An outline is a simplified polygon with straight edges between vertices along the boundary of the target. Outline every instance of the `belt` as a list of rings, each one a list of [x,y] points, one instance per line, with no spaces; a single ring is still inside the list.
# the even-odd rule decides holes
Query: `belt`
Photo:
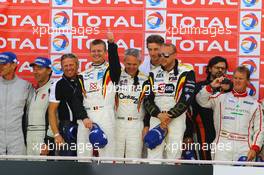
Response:
[[[248,140],[248,136],[246,135],[239,134],[235,133],[231,133],[226,131],[220,131],[220,136],[223,137],[224,137],[231,140],[243,141],[247,141]]]
[[[126,117],[128,118],[124,117],[117,117],[117,119],[122,120],[126,120],[130,121],[134,120],[138,120],[140,118],[132,117]]]
[[[46,126],[44,125],[28,125],[27,130],[30,131],[45,131],[46,130]]]

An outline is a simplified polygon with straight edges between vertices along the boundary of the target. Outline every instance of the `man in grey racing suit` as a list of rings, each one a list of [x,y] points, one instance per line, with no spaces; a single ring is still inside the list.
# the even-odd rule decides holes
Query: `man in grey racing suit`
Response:
[[[29,83],[17,77],[15,73],[16,68],[18,63],[17,58],[15,54],[10,52],[4,52],[0,54],[0,92],[1,96],[0,101],[0,155],[21,155],[25,154],[25,146],[24,139],[23,130],[22,126],[25,126],[25,120],[22,125],[23,114],[25,113],[25,108],[29,95],[31,88]]]

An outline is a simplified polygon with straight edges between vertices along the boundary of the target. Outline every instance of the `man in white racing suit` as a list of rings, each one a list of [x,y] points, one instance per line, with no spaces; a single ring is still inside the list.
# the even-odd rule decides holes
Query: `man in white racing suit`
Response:
[[[145,94],[145,90],[147,90],[146,83],[148,77],[140,71],[138,70],[141,60],[140,55],[140,51],[137,49],[126,49],[124,59],[124,64],[125,68],[122,70],[119,60],[117,46],[114,41],[113,33],[109,32],[108,35],[108,49],[109,61],[110,67],[118,72],[118,79],[116,101],[116,156],[120,158],[141,158],[143,145],[143,140],[142,136],[143,130],[143,120],[145,116],[145,111],[143,107],[143,99]],[[113,63],[119,63],[118,65],[112,64]]]
[[[163,129],[168,128],[168,133],[165,139],[162,143],[152,150],[148,148],[148,158],[152,159],[159,158],[163,158],[163,152],[165,149],[165,158],[172,159],[176,159],[181,157],[181,151],[182,141],[184,133],[186,126],[185,122],[186,120],[186,111],[189,106],[194,98],[195,82],[195,78],[194,71],[190,70],[186,66],[179,64],[176,58],[176,47],[172,44],[163,44],[160,51],[161,62],[161,66],[156,68],[150,73],[149,82],[150,87],[151,87],[149,95],[145,95],[144,105],[147,112],[151,115],[150,122],[150,130],[159,124],[160,124]]]
[[[93,149],[91,144],[88,139],[91,127],[91,123],[97,123],[106,135],[108,141],[107,145],[103,148],[99,148],[94,144],[94,149],[98,151],[100,157],[114,157],[115,153],[115,137],[114,133],[115,129],[115,114],[114,110],[115,100],[115,90],[114,83],[117,76],[114,71],[110,68],[108,63],[105,60],[106,55],[107,53],[105,41],[98,39],[91,41],[90,54],[92,57],[92,62],[85,71],[81,73],[83,77],[86,94],[84,98],[84,106],[87,112],[89,118],[89,122],[84,122],[87,118],[78,120],[78,126],[77,145],[84,145],[84,149],[78,149],[77,156],[86,156],[91,157],[93,154]]]
[[[54,140],[53,135],[49,127],[48,116],[49,94],[51,83],[50,77],[52,72],[51,69],[51,62],[49,58],[37,57],[34,62],[29,65],[33,68],[33,73],[34,77],[37,82],[37,86],[33,92],[32,90],[31,97],[32,95],[29,105],[28,109],[28,113],[27,138],[27,155],[54,155],[54,151],[47,148],[48,144],[52,144]]]
[[[203,107],[212,108],[214,112],[214,120],[216,131],[216,137],[213,143],[212,154],[212,158],[216,160],[237,161],[241,156],[247,156],[248,162],[254,159],[260,150],[263,143],[264,135],[262,106],[253,97],[249,96],[246,89],[250,79],[250,72],[245,66],[241,66],[236,68],[233,75],[233,91],[226,93],[219,93],[212,96],[213,89],[221,87],[224,77],[217,78],[211,83],[203,88],[196,96],[197,102]]]

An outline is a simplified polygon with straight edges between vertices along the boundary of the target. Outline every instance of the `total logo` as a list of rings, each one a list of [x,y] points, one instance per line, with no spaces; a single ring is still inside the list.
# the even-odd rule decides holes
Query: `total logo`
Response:
[[[51,56],[52,63],[52,67],[51,68],[53,72],[53,76],[58,76],[62,75],[63,72],[61,68],[61,64],[60,57],[56,56]]]
[[[243,4],[247,7],[251,7],[255,5],[256,5],[256,2],[257,4],[259,0],[242,0]]]
[[[255,85],[254,87],[253,83],[250,83],[248,86],[248,94],[251,96],[255,96],[257,91]]]
[[[58,12],[54,14],[53,21],[54,26],[58,28],[67,27],[65,26],[69,25],[70,21],[70,17],[66,11],[58,11]]]
[[[250,78],[253,79],[258,79],[259,77],[259,73],[260,59],[258,58],[239,58],[239,64],[247,67],[250,71],[250,76],[251,74]]]
[[[240,4],[241,4],[241,8],[244,9],[262,9],[262,3],[261,5],[262,1],[260,0],[242,0]]]
[[[160,4],[162,4],[160,3],[164,0],[148,0],[148,2],[149,2],[151,6],[158,6]]]
[[[62,5],[66,4],[68,0],[55,0],[55,3],[58,5]]]
[[[258,55],[260,54],[260,50],[258,46],[258,43],[260,43],[260,36],[254,35],[255,36],[251,35],[252,36],[244,35],[240,35],[240,54],[243,55]]]
[[[149,8],[166,8],[167,6],[167,1],[165,0],[147,0],[146,3],[146,7]]]
[[[77,18],[76,21],[78,22],[78,26],[100,27],[101,27],[103,23],[105,26],[106,27],[129,27],[142,28],[142,22],[139,22],[137,16],[131,16],[133,15],[125,16],[102,16],[94,15],[87,13],[75,12],[77,13],[73,13],[73,15],[74,21],[76,17]]]
[[[166,29],[166,11],[146,11],[146,30],[165,31]]]
[[[72,41],[71,40],[70,36],[68,36],[64,34],[59,34],[61,35],[53,36],[52,35],[52,40],[51,45],[52,43],[52,52],[55,52],[66,53],[71,51],[71,43],[68,41]]]
[[[232,51],[233,53],[237,52],[237,50],[236,48],[231,46],[232,44],[232,42],[227,40],[220,42],[222,41],[214,40],[193,40],[183,39],[183,38],[179,36],[175,37],[167,37],[167,40],[171,41],[173,44],[179,46],[180,50],[187,52],[199,51],[200,52],[204,51],[209,52],[219,51],[220,52],[224,52],[226,51],[231,53]]]
[[[257,66],[254,61],[250,59],[251,60],[249,60],[242,62],[241,66],[242,65],[243,65],[247,67],[248,67],[249,71],[250,69],[250,74],[254,74],[252,73],[256,72],[257,68]]]
[[[232,28],[236,29],[237,27],[236,23],[235,22],[231,23],[232,19],[231,17],[226,17],[223,19],[222,19],[218,17],[198,16],[200,17],[185,15],[187,14],[177,13],[168,13],[168,18],[171,18],[171,26],[174,27],[198,27],[203,28],[207,27],[210,28],[214,27],[225,28]]]
[[[260,27],[257,27],[261,24],[259,24],[260,20],[259,20],[261,15],[259,14],[261,13],[256,12],[252,12],[248,13],[249,12],[242,14],[241,20],[242,32],[244,28],[244,31],[260,32]]]
[[[73,0],[53,0],[52,3],[53,7],[72,7],[73,2],[71,1]]]

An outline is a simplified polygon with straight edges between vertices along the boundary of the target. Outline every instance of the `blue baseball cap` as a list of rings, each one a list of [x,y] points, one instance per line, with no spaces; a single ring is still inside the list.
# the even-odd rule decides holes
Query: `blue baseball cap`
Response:
[[[247,161],[248,156],[247,158],[247,156],[243,156],[239,157],[238,161],[243,161],[241,162],[246,161]]]
[[[152,129],[148,132],[144,138],[144,144],[145,144],[147,148],[152,149],[156,148],[156,146],[160,145],[163,141],[166,136],[167,132],[167,129],[163,129],[159,126],[161,125],[158,125]]]
[[[67,125],[64,129],[64,138],[67,143],[76,142],[77,140],[77,125],[73,124],[71,124]]]
[[[30,64],[31,67],[35,65],[42,67],[49,68],[51,68],[51,60],[49,58],[41,57],[37,57],[34,62]]]
[[[90,132],[89,136],[89,140],[93,147],[96,148],[96,147],[99,148],[104,148],[107,144],[108,142],[107,137],[104,132],[99,126],[98,124],[94,123],[93,122],[93,126]]]
[[[10,52],[4,52],[0,53],[0,64],[14,63],[18,63],[17,57],[14,53]]]

